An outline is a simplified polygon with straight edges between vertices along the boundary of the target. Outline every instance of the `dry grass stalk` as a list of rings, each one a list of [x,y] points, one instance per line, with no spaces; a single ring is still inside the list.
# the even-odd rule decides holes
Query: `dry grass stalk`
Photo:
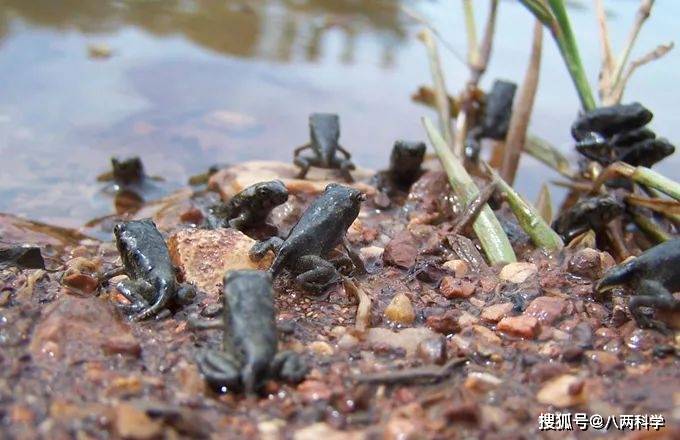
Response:
[[[529,63],[520,94],[519,98],[513,111],[506,140],[506,146],[500,174],[509,185],[513,185],[522,152],[526,139],[529,122],[533,108],[539,79],[542,48],[543,27],[538,18],[535,22],[531,53]]]
[[[435,103],[437,110],[439,121],[439,125],[445,140],[450,144],[453,139],[453,135],[450,123],[451,113],[448,96],[446,90],[444,77],[436,45],[432,37],[432,32],[425,28],[418,36],[425,45],[427,50],[431,73],[433,78]]]

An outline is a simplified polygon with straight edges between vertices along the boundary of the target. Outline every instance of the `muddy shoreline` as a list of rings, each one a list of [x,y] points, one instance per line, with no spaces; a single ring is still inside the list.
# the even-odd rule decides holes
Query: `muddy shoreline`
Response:
[[[97,289],[96,275],[117,265],[118,254],[112,241],[89,238],[72,231],[54,229],[9,216],[1,217],[0,230],[5,241],[34,244],[43,247],[48,271],[5,268],[0,273],[0,409],[3,431],[11,438],[152,438],[161,437],[362,438],[551,438],[560,433],[539,432],[538,418],[541,413],[566,411],[613,416],[624,414],[661,414],[667,424],[653,438],[671,438],[679,433],[677,388],[667,385],[679,383],[678,336],[638,328],[626,310],[627,292],[622,288],[600,301],[593,297],[593,285],[615,261],[607,252],[583,247],[548,255],[534,249],[506,208],[495,211],[502,218],[521,263],[488,267],[455,252],[450,244],[462,239],[449,234],[456,220],[445,175],[435,165],[414,184],[410,192],[393,198],[388,208],[372,194],[347,234],[352,247],[364,260],[369,273],[355,277],[356,283],[371,299],[369,326],[364,332],[356,329],[357,299],[339,284],[323,298],[301,292],[285,275],[275,283],[280,349],[290,349],[302,354],[312,367],[308,376],[298,386],[269,381],[261,399],[229,393],[220,396],[207,388],[194,362],[198,349],[221,344],[220,331],[195,332],[187,327],[187,316],[203,314],[219,302],[218,287],[208,288],[211,279],[196,279],[242,261],[225,262],[225,256],[238,254],[237,240],[209,240],[214,261],[193,271],[197,256],[192,253],[206,232],[194,226],[212,192],[194,187],[144,207],[134,216],[152,217],[169,242],[185,243],[170,249],[186,280],[202,286],[195,302],[162,320],[128,323],[113,304],[122,299],[112,286]],[[313,180],[288,183],[291,199],[272,213],[268,222],[284,236],[323,184]],[[213,178],[212,189],[232,190],[247,181],[240,167]],[[117,219],[108,219],[88,228],[103,237]],[[642,438],[645,432],[609,431],[611,437]],[[580,437],[600,437],[603,433],[591,430],[575,433]],[[256,239],[264,233],[254,229],[247,233]],[[677,325],[677,317],[667,316],[668,325]],[[408,374],[425,369],[426,377]],[[358,182],[370,194],[370,183]],[[471,250],[481,256],[473,239]],[[456,360],[443,374],[442,366]]]

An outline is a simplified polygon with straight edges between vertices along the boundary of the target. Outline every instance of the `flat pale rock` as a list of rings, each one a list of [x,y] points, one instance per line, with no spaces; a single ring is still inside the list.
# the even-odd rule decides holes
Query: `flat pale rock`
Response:
[[[173,263],[179,268],[185,281],[193,284],[200,289],[211,295],[219,295],[222,288],[224,274],[227,270],[248,269],[266,270],[271,264],[273,257],[271,252],[258,262],[250,261],[249,252],[255,241],[238,230],[227,228],[214,230],[192,229],[184,229],[171,236],[168,241],[168,245]]]
[[[211,176],[208,185],[210,189],[219,191],[223,200],[228,200],[246,187],[259,182],[280,179],[291,194],[304,194],[315,195],[321,193],[328,184],[335,182],[349,185],[369,195],[375,195],[376,189],[372,186],[359,181],[367,179],[375,173],[365,169],[357,169],[351,173],[356,183],[347,184],[337,171],[311,167],[306,179],[296,179],[299,169],[292,164],[274,161],[249,161],[219,171]]]
[[[498,276],[503,280],[513,283],[522,283],[530,277],[536,274],[538,270],[536,264],[525,262],[515,262],[505,265]]]
[[[583,380],[573,375],[564,374],[546,382],[537,394],[536,398],[541,403],[554,406],[560,408],[564,408],[583,404],[587,400],[583,385]]]
[[[426,327],[412,328],[403,329],[397,332],[383,328],[375,327],[369,329],[366,335],[366,339],[370,344],[383,343],[392,347],[404,349],[408,357],[414,355],[420,342],[429,338],[437,337],[437,333]]]

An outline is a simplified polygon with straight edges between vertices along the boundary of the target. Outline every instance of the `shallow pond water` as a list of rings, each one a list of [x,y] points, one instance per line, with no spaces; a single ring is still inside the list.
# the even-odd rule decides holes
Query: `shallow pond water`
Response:
[[[419,117],[434,112],[410,101],[410,93],[430,79],[425,51],[414,35],[422,27],[401,9],[405,5],[430,20],[459,55],[466,51],[460,1],[269,0],[249,1],[187,0],[139,1],[125,0],[0,0],[0,154],[3,160],[0,176],[0,210],[71,227],[113,211],[112,203],[95,177],[107,169],[110,155],[141,155],[150,174],[164,176],[166,191],[184,185],[189,175],[204,171],[208,166],[258,158],[289,160],[294,147],[307,141],[307,115],[317,110],[340,113],[343,144],[354,153],[357,164],[378,169],[385,164],[393,141],[398,138],[424,139]],[[568,128],[579,104],[553,42],[546,37],[541,83],[531,129],[567,151],[571,148]],[[680,62],[674,51],[666,59],[642,68],[632,81],[624,100],[640,100],[655,112],[654,129],[674,142],[680,140],[676,103],[680,97],[675,78]],[[502,1],[496,43],[489,71],[481,84],[486,87],[497,77],[521,81],[529,50],[532,19],[517,1]],[[661,0],[639,39],[636,54],[677,37],[676,17],[680,14],[680,2]],[[589,2],[569,2],[591,83],[595,84],[599,63],[597,28]],[[631,0],[610,0],[608,4],[615,48],[624,41],[638,2]],[[557,177],[536,161],[524,159],[517,188],[533,200],[540,182]],[[465,81],[468,71],[453,52],[440,47],[449,90],[455,92]],[[673,178],[677,177],[678,154],[658,168]],[[92,58],[87,53],[100,47],[111,52],[108,58]]]

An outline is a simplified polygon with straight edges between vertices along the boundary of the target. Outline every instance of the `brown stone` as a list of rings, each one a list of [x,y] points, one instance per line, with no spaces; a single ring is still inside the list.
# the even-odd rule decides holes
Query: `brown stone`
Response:
[[[476,288],[474,284],[468,281],[448,276],[442,279],[439,289],[442,294],[447,298],[466,298],[470,296],[474,293]]]
[[[414,265],[418,252],[417,246],[414,238],[409,231],[404,230],[398,233],[387,245],[384,250],[383,257],[384,262],[403,269],[408,269]]]
[[[538,334],[539,328],[539,323],[536,317],[525,315],[514,317],[504,317],[498,324],[498,329],[503,332],[514,335],[526,338],[533,338]]]
[[[569,260],[568,269],[572,274],[585,278],[594,279],[601,277],[602,273],[602,266],[600,252],[591,248],[585,248],[576,252]]]
[[[269,254],[262,260],[258,262],[250,261],[249,252],[255,241],[238,230],[228,228],[215,230],[193,229],[181,230],[170,237],[168,244],[173,263],[179,268],[185,281],[190,282],[200,289],[211,295],[220,295],[224,275],[227,270],[245,269],[267,269],[271,263],[273,255]]]
[[[526,315],[536,317],[541,324],[549,325],[562,315],[565,307],[565,300],[558,297],[541,296],[534,299],[527,308],[524,313]]]
[[[115,430],[120,437],[128,439],[140,440],[151,439],[160,435],[162,431],[162,421],[158,420],[153,420],[143,411],[130,404],[124,403],[119,403],[115,409],[114,424]]]
[[[505,303],[492,305],[485,308],[484,309],[481,314],[481,318],[487,321],[492,322],[497,322],[506,316],[511,312],[513,308],[513,304],[509,302]]]
[[[447,270],[451,272],[458,278],[460,278],[468,274],[469,270],[469,265],[463,260],[457,259],[447,261],[442,265]]]
[[[451,310],[449,310],[440,315],[432,315],[427,317],[426,322],[427,326],[438,333],[447,334],[457,333],[460,329],[457,313]]]
[[[311,402],[321,400],[328,400],[331,398],[332,392],[328,385],[324,382],[319,380],[308,379],[298,385],[297,390],[305,402]]]
[[[94,292],[97,288],[99,284],[98,280],[92,276],[82,273],[72,273],[65,276],[62,281],[64,285],[79,290],[84,293],[90,293]]]

